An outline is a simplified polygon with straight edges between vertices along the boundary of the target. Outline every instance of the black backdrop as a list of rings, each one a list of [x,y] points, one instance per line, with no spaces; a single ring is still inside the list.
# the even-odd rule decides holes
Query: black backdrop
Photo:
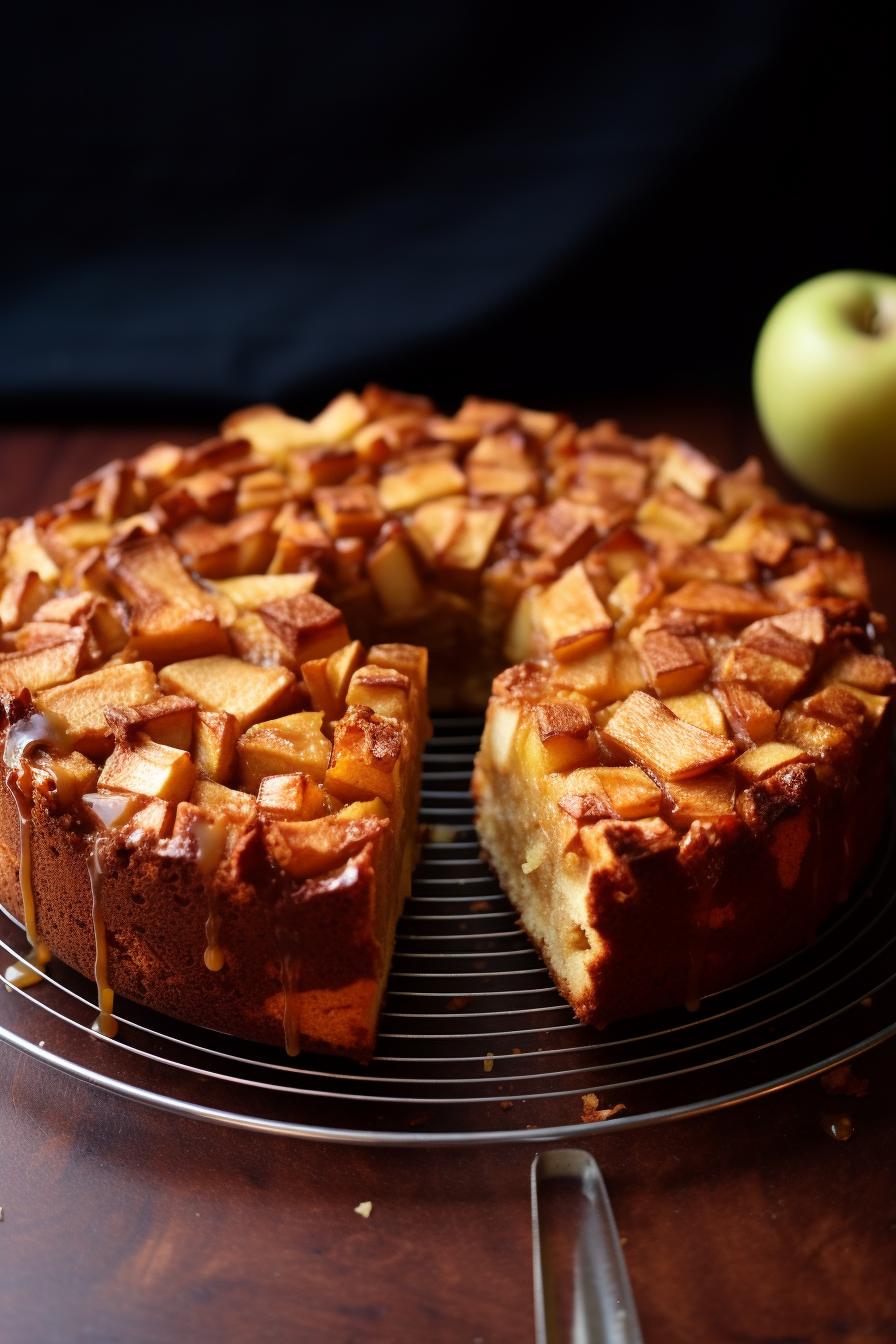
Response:
[[[750,353],[764,314],[785,289],[819,271],[849,266],[896,271],[895,117],[887,47],[869,10],[781,1],[522,5],[476,0],[443,4],[197,4],[23,5],[3,22],[0,409],[9,414],[70,408],[92,414],[211,413],[249,401],[274,398],[306,414],[339,388],[372,378],[436,393],[448,406],[466,390],[563,405],[622,392],[747,387]]]

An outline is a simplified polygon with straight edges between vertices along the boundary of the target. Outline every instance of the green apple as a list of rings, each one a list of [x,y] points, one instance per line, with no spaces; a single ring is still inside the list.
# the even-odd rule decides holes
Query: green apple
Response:
[[[781,464],[802,484],[836,504],[863,509],[884,509],[896,505],[896,277],[857,271],[825,274],[799,285],[778,302],[763,326],[754,356],[753,385],[755,404],[763,431]]]

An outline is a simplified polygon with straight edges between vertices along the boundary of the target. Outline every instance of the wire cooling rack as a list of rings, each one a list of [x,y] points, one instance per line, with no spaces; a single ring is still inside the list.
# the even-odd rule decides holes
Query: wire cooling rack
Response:
[[[375,1057],[368,1066],[305,1053],[292,1060],[283,1052],[188,1026],[117,998],[118,1036],[112,1041],[89,1030],[97,1012],[95,986],[54,959],[37,986],[0,995],[0,1038],[60,1070],[143,1103],[224,1125],[315,1140],[390,1146],[431,1146],[550,1140],[657,1123],[730,1106],[819,1074],[896,1033],[896,829],[891,798],[885,839],[868,874],[810,945],[770,970],[732,989],[705,998],[696,1014],[683,1008],[595,1030],[579,1023],[558,992],[479,853],[467,784],[482,718],[440,716],[424,759],[420,821],[432,827],[399,929]],[[12,960],[28,950],[23,932],[11,918],[1,916],[0,949]],[[622,1103],[625,1109],[606,1120],[582,1122],[583,1096],[593,1092],[605,1110]]]

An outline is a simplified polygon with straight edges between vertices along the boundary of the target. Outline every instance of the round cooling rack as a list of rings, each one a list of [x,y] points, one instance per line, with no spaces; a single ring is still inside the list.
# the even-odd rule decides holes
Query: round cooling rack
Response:
[[[467,784],[482,724],[481,717],[436,716],[436,735],[426,747],[420,820],[431,827],[399,930],[375,1057],[368,1066],[322,1056],[287,1057],[285,1052],[197,1029],[116,998],[119,1033],[113,1041],[90,1031],[96,1012],[95,985],[53,960],[37,986],[0,995],[0,1038],[60,1070],[140,1102],[209,1122],[307,1139],[389,1146],[437,1146],[552,1140],[663,1122],[730,1106],[819,1074],[896,1034],[896,835],[891,797],[885,838],[869,872],[812,943],[762,975],[704,999],[695,1014],[683,1008],[595,1030],[579,1023],[516,922],[515,913],[479,854]],[[12,960],[27,951],[24,935],[14,920],[1,916],[0,948]],[[597,1094],[601,1108],[625,1107],[604,1121],[581,1122],[585,1094]]]

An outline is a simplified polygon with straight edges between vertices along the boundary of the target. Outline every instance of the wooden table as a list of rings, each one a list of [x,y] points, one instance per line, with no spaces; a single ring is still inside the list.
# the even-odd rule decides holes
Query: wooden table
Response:
[[[0,1046],[0,1341],[26,1339],[39,1344],[313,1340],[337,1343],[520,1344],[533,1339],[528,1172],[536,1149],[522,1145],[499,1149],[404,1152],[341,1148],[231,1132],[128,1104]],[[602,1165],[619,1225],[647,1344],[886,1344],[896,1335],[896,1039],[858,1060],[853,1071],[869,1083],[867,1096],[830,1098],[817,1080],[720,1114],[663,1127],[582,1141]],[[114,455],[129,455],[160,436],[189,443],[200,431],[168,425],[145,428],[9,429],[0,434],[4,512],[17,514],[62,497],[73,480]],[[638,432],[674,428],[730,465],[762,447],[750,416],[721,403],[624,406],[617,414]],[[892,519],[836,518],[841,538],[866,552],[878,606],[896,623],[896,560]],[[837,1143],[823,1131],[822,1117],[834,1111],[852,1116],[854,1135]],[[373,1200],[373,1215],[366,1222],[352,1210],[363,1200]]]

